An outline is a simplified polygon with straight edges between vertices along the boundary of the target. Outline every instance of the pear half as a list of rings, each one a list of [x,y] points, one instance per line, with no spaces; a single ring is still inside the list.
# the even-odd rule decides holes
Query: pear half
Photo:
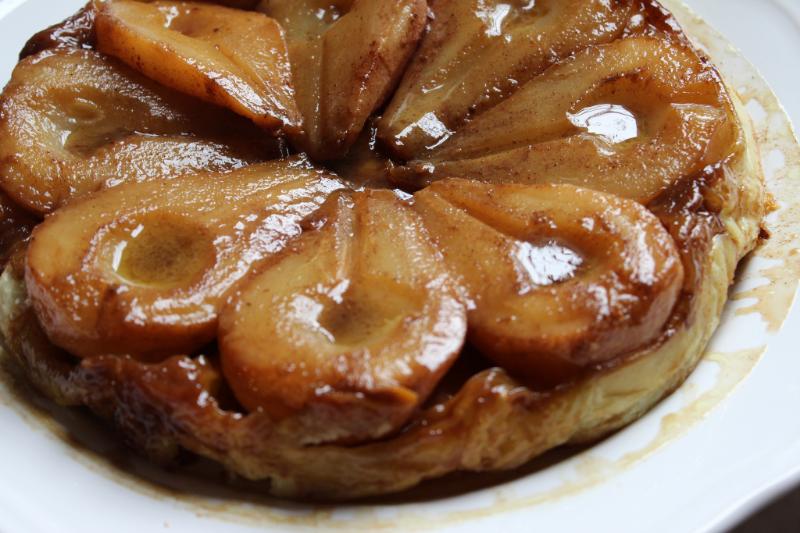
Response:
[[[17,203],[34,212],[49,213],[71,200],[93,191],[122,183],[172,178],[201,171],[225,171],[280,154],[277,141],[263,139],[257,127],[234,114],[161,87],[114,59],[89,50],[50,50],[19,62],[0,99],[0,185]]]
[[[338,179],[297,159],[250,166],[224,175],[207,173],[165,181],[123,185],[74,202],[53,214],[35,229],[27,254],[26,281],[34,309],[46,333],[54,343],[81,357],[119,353],[149,360],[182,353],[190,353],[215,339],[218,310],[223,305],[226,293],[260,261],[281,250],[289,240],[300,233],[299,221],[319,207],[331,192],[344,187]]]
[[[637,37],[585,49],[572,59],[552,68],[522,87],[506,100],[477,117],[425,157],[410,163],[413,179],[422,184],[443,177],[466,177],[491,182],[541,183],[568,183],[611,193],[646,203],[677,181],[695,175],[707,166],[723,160],[735,150],[740,134],[739,126],[723,86],[714,69],[686,45],[654,37]]]
[[[237,297],[221,316],[219,341],[224,373],[237,398],[248,410],[265,412],[308,444],[327,442],[352,442],[381,437],[401,427],[426,398],[457,357],[463,342],[466,328],[465,306],[416,214],[390,191],[370,191],[351,194],[340,193],[305,224],[309,229],[269,266],[243,283]]]
[[[307,152],[315,159],[328,160],[343,156],[358,137],[367,119],[389,96],[415,48],[425,26],[427,7],[425,0],[268,0],[259,8],[282,23],[287,32],[297,101],[305,122],[305,136],[297,140],[298,148]]]
[[[267,130],[297,134],[303,126],[294,100],[289,60],[282,29],[277,22],[261,13],[208,4],[162,1],[147,3],[125,0],[108,0],[97,4],[96,28],[98,49],[119,58],[147,76],[167,86],[209,102],[220,105],[250,119]]]
[[[456,130],[473,114],[496,104],[552,64],[589,45],[610,42],[621,35],[633,13],[633,2],[598,0],[432,0],[431,5],[433,19],[429,30],[379,124],[379,137],[395,156],[405,160],[420,156],[443,141]]]
[[[494,362],[535,386],[552,386],[573,378],[583,369],[608,362],[633,351],[660,336],[682,288],[683,268],[675,243],[656,217],[637,203],[610,195],[568,185],[495,185],[452,178],[438,182],[416,194],[414,207],[470,299],[469,340]]]

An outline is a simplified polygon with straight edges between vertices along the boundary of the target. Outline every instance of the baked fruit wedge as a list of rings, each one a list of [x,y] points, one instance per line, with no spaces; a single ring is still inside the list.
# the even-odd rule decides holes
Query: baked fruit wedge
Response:
[[[277,133],[298,134],[303,126],[295,103],[291,81],[291,70],[282,29],[276,22],[263,14],[208,4],[170,1],[142,2],[130,0],[109,0],[105,2],[95,2],[97,9],[96,22],[97,46],[100,51],[117,57],[142,73],[164,85],[206,101],[223,106],[253,121],[264,129]]]
[[[331,442],[354,442],[380,438],[401,428],[427,397],[458,356],[466,333],[466,312],[457,289],[427,235],[418,216],[389,190],[337,194],[303,225],[308,231],[260,272],[249,277],[220,319],[219,345],[223,371],[236,397],[249,412],[264,412],[296,437],[301,445]]]
[[[340,0],[332,2],[327,0],[268,0],[259,8],[279,21],[287,31],[297,101],[305,122],[305,135],[296,142],[298,148],[321,160],[334,159],[345,155],[358,136],[367,119],[389,96],[417,44],[426,23],[427,7],[425,0]]]
[[[502,102],[478,116],[425,156],[408,164],[419,185],[443,177],[467,177],[483,181],[527,183],[566,183],[592,188],[647,203],[676,182],[693,176],[731,154],[740,136],[739,126],[731,111],[731,105],[716,72],[687,45],[660,38],[644,36],[622,39],[610,44],[590,47],[524,85]]]
[[[35,229],[27,252],[26,279],[33,307],[40,317],[43,329],[55,344],[81,357],[105,354],[123,354],[150,360],[181,353],[191,353],[215,339],[218,313],[229,290],[259,262],[282,249],[290,239],[300,233],[299,222],[319,207],[329,193],[344,187],[338,179],[297,159],[253,165],[224,175],[208,173],[165,181],[125,185],[90,196],[58,211]]]
[[[257,128],[233,114],[167,89],[142,76],[116,60],[91,50],[62,49],[43,52],[20,62],[0,98],[0,187],[19,204],[36,213],[48,213],[85,194],[124,183],[166,179],[203,171],[225,171],[280,155],[279,144],[264,139]]]
[[[379,136],[394,156],[405,160],[420,156],[443,141],[463,124],[472,114],[496,104],[549,66],[592,44],[609,42],[621,36],[635,10],[632,1],[580,0],[549,0],[501,2],[496,0],[435,0],[431,2],[432,23],[399,87],[379,122]]]
[[[675,244],[658,219],[637,203],[614,196],[568,185],[491,185],[473,181],[455,179],[439,181],[415,195],[414,206],[470,300],[470,340],[492,361],[529,384],[546,387],[569,381],[581,372],[640,348],[659,336],[672,313],[683,283],[683,268]]]
[[[78,48],[90,49],[96,47],[95,16],[97,12],[96,5],[103,5],[95,0],[90,0],[84,7],[73,15],[58,23],[36,33],[28,40],[20,53],[20,59],[36,54],[44,50],[63,48],[73,49]],[[199,0],[214,4],[243,9],[253,9],[261,0]]]

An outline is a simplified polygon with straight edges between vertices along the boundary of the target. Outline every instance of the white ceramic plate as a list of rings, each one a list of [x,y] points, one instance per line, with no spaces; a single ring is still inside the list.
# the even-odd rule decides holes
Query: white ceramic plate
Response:
[[[780,331],[795,294],[800,273],[800,151],[784,113],[758,73],[727,42],[673,1],[668,2],[692,36],[705,48],[746,103],[757,131],[770,187],[782,208],[769,218],[774,237],[741,270],[721,327],[704,361],[686,385],[640,421],[594,447],[504,484],[446,498],[376,505],[313,507],[258,498],[156,470],[120,451],[81,414],[25,401],[0,382],[0,533],[69,532],[91,533],[156,531],[185,532],[236,532],[317,529],[428,529],[460,531],[594,531],[633,532],[718,531],[734,523],[771,496],[800,480],[800,312],[795,312]],[[743,46],[776,83],[793,112],[800,113],[796,89],[800,84],[800,10],[795,0],[692,0],[691,5],[726,27],[733,42]],[[6,80],[15,63],[17,50],[32,33],[78,9],[84,0],[0,0],[0,79]]]

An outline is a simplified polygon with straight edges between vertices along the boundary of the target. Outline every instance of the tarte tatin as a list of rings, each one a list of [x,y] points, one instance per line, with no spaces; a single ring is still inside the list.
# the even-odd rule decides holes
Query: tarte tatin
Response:
[[[86,406],[115,426],[126,442],[158,462],[168,462],[183,450],[211,459],[244,478],[263,481],[276,496],[341,500],[395,492],[452,472],[513,470],[555,446],[591,442],[635,420],[684,381],[700,359],[718,323],[737,264],[757,243],[766,203],[756,145],[736,95],[658,2],[648,0],[287,0],[207,2],[95,0],[72,17],[30,39],[0,101],[0,245],[5,268],[0,285],[0,326],[8,363],[46,396],[66,406]]]

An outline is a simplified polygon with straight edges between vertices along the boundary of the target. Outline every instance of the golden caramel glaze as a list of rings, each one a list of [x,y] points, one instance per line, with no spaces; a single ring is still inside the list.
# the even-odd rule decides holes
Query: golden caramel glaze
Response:
[[[229,385],[243,406],[251,412],[259,411],[293,426],[300,445],[378,439],[401,428],[427,397],[458,356],[466,334],[466,311],[456,288],[416,214],[389,190],[334,195],[324,207],[303,224],[309,230],[262,270],[241,284],[231,306],[221,313],[219,343],[222,366]]]
[[[282,28],[272,19],[262,14],[206,4],[163,1],[146,3],[124,0],[110,0],[105,2],[97,2],[96,30],[98,50],[117,57],[145,75],[167,86],[206,101],[226,107],[272,132],[300,133],[303,121],[296,107],[291,80],[291,70]]]
[[[293,79],[298,105],[304,118],[305,136],[295,139],[296,146],[318,160],[336,159],[346,154],[357,138],[369,116],[386,101],[414,51],[425,26],[427,7],[425,0],[399,0],[388,2],[369,0],[356,0],[332,2],[328,0],[266,0],[259,8],[279,21],[286,29],[293,69]]]
[[[20,62],[0,98],[0,187],[19,204],[36,213],[49,213],[73,199],[93,191],[124,183],[169,178],[204,171],[224,171],[279,155],[279,144],[259,140],[259,131],[244,120],[224,110],[190,99],[157,85],[115,60],[89,50],[56,50],[43,52]]]
[[[687,46],[652,37],[632,37],[585,50],[525,85],[500,104],[480,115],[423,158],[409,163],[415,175],[424,182],[457,175],[490,182],[545,183],[568,183],[612,193],[644,203],[653,199],[675,182],[692,176],[729,155],[739,134],[738,125],[726,92],[713,68]]]
[[[550,186],[488,185],[473,181],[455,179],[440,181],[416,194],[414,206],[470,300],[470,339],[489,359],[524,381],[541,387],[565,382],[584,368],[595,366],[647,345],[660,335],[673,310],[683,283],[683,268],[674,243],[657,218],[636,203],[618,197],[565,185]]]
[[[49,338],[56,344],[81,357],[103,354],[126,354],[151,359],[195,351],[215,338],[218,314],[227,293],[258,262],[281,250],[288,240],[300,233],[299,222],[323,203],[328,194],[344,186],[337,178],[312,168],[301,160],[279,161],[250,166],[225,175],[208,173],[171,180],[116,187],[73,203],[52,215],[34,231],[27,255],[26,279],[33,305]]]

